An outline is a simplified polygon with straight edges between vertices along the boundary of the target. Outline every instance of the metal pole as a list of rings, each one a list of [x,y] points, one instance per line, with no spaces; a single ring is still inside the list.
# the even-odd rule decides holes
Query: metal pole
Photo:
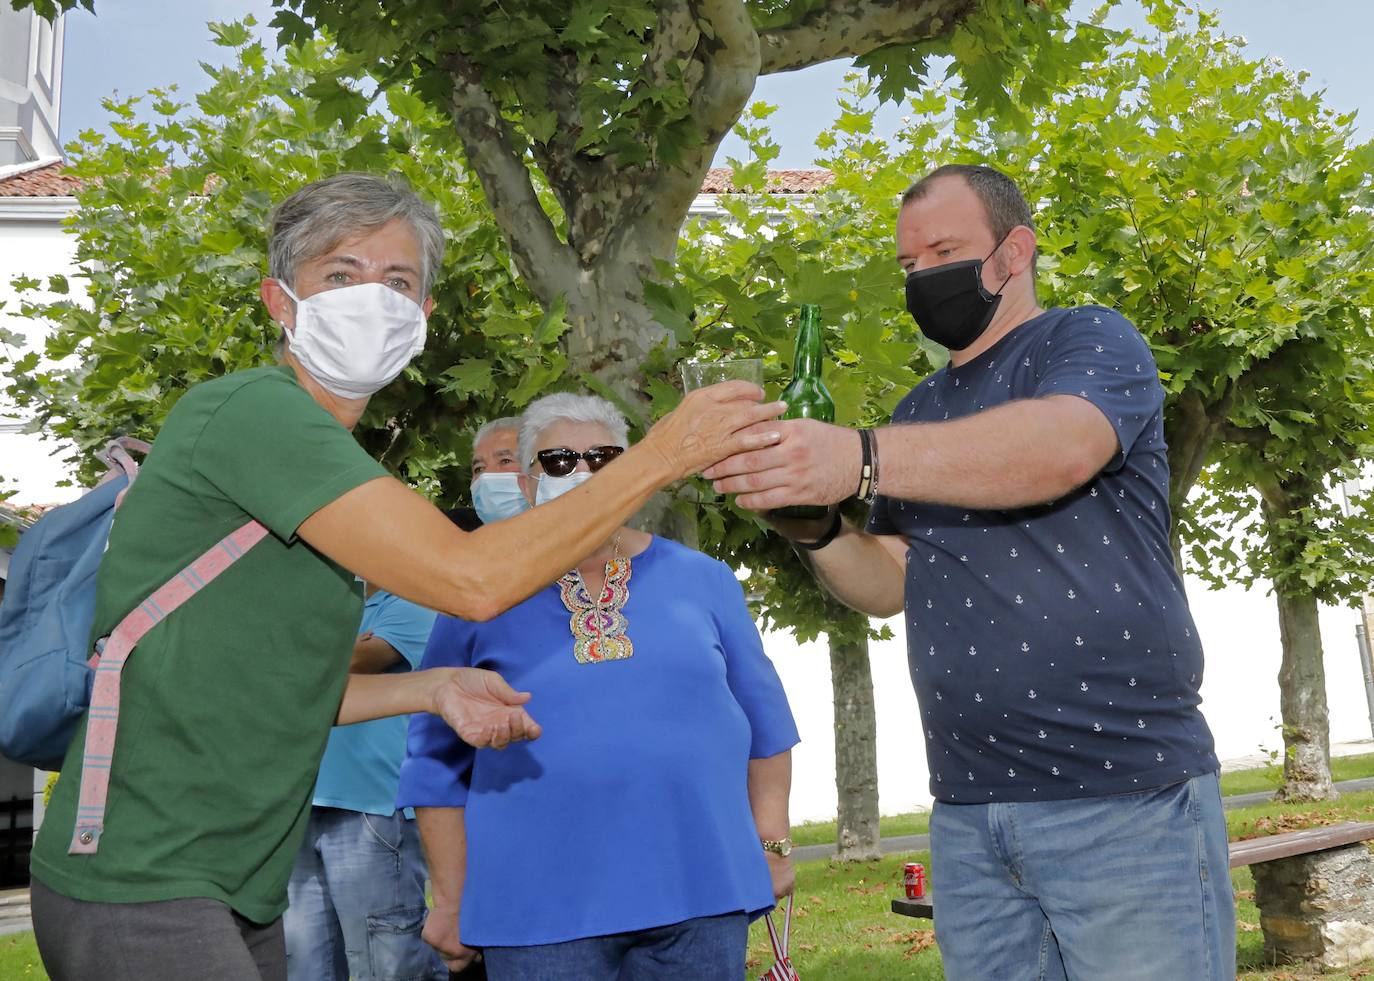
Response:
[[[1374,735],[1374,675],[1371,668],[1371,657],[1369,641],[1364,623],[1356,623],[1356,635],[1362,670],[1369,717],[1371,726],[1371,734]]]

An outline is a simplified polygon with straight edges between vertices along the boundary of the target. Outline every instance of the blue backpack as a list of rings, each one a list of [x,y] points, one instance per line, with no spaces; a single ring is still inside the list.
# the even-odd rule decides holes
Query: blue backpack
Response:
[[[97,572],[107,544],[117,504],[139,469],[127,451],[148,452],[148,444],[122,437],[111,442],[99,455],[111,468],[99,484],[76,501],[47,512],[23,534],[12,557],[0,614],[0,754],[19,762],[50,770],[59,769],[80,718],[89,704],[93,678],[91,638],[95,609]]]

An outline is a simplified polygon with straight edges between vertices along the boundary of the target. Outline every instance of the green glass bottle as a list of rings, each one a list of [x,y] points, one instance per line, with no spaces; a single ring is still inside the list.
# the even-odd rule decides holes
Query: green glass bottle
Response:
[[[781,394],[781,399],[789,405],[783,419],[809,418],[833,424],[835,416],[835,402],[822,381],[824,346],[819,305],[802,303],[799,315],[793,378]],[[826,516],[827,507],[818,505],[797,505],[779,509],[778,513],[786,518],[815,519]]]

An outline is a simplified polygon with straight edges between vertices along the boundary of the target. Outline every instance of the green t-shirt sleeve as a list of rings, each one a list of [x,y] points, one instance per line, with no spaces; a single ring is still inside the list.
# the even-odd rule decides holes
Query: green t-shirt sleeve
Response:
[[[283,541],[291,540],[301,523],[317,510],[365,482],[388,474],[384,467],[367,455],[350,433],[293,381],[266,375],[234,390],[213,412],[196,441],[192,456],[193,470]]]

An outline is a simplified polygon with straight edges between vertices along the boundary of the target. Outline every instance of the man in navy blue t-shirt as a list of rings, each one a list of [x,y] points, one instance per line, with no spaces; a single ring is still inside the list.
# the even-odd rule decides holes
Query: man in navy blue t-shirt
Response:
[[[950,349],[950,364],[925,379],[899,404],[890,427],[860,432],[806,420],[768,424],[784,434],[778,446],[732,458],[706,473],[747,507],[763,511],[794,503],[833,503],[856,494],[874,505],[866,529],[851,527],[834,511],[816,523],[771,519],[803,551],[821,582],[846,604],[874,616],[905,615],[911,676],[917,693],[936,803],[931,822],[937,934],[948,978],[1234,978],[1234,911],[1212,736],[1198,708],[1203,655],[1169,546],[1168,470],[1161,385],[1149,347],[1128,320],[1104,307],[1040,309],[1034,283],[1036,241],[1028,206],[1012,180],[989,167],[950,166],[935,171],[905,192],[897,224],[897,258],[906,275],[906,306],[927,336]]]

